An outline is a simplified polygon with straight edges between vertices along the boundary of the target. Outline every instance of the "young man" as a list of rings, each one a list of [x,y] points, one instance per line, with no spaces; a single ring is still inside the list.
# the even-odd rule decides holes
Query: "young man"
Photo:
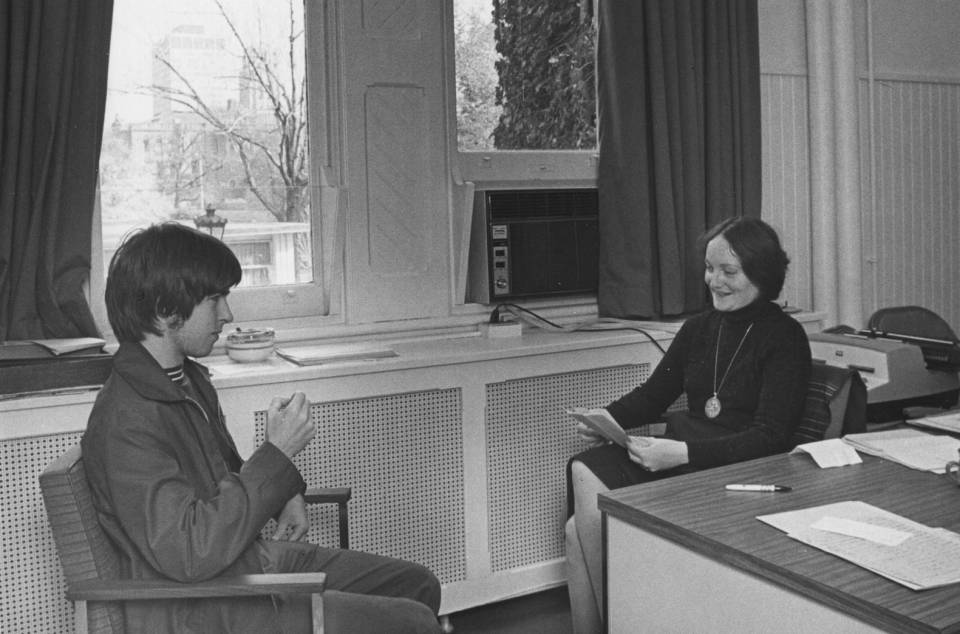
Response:
[[[226,294],[241,280],[241,267],[232,252],[218,239],[175,223],[151,226],[129,237],[112,257],[105,294],[109,320],[120,345],[114,357],[113,371],[95,402],[82,443],[85,465],[100,523],[120,552],[123,575],[130,578],[170,578],[184,582],[245,573],[323,571],[328,575],[324,603],[325,626],[332,632],[437,632],[440,589],[436,576],[420,565],[366,553],[319,547],[302,541],[309,527],[302,494],[306,485],[291,460],[316,433],[303,392],[272,400],[267,410],[266,442],[243,461],[226,427],[215,390],[204,367],[191,359],[208,355],[224,326],[233,320]],[[125,605],[128,632],[262,633],[311,631],[308,597],[241,598],[237,599],[130,602]],[[260,539],[260,531],[269,518],[277,518],[279,527],[272,540]]]

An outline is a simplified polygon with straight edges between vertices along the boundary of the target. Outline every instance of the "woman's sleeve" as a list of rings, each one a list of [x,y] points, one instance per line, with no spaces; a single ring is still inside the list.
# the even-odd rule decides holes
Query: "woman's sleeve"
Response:
[[[809,380],[811,357],[808,339],[801,325],[791,318],[782,328],[776,329],[761,348],[759,366],[760,390],[757,408],[749,425],[741,432],[720,437],[687,441],[690,464],[698,469],[733,463],[786,451],[793,432],[802,416]]]
[[[628,429],[647,424],[656,423],[664,412],[684,392],[684,374],[683,369],[689,344],[691,328],[689,319],[680,329],[647,381],[607,406],[609,413],[623,428]]]

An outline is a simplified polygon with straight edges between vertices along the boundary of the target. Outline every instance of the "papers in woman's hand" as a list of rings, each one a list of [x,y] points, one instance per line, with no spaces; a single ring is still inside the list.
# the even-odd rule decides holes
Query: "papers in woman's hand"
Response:
[[[628,447],[628,437],[625,431],[612,417],[604,408],[587,409],[585,408],[572,408],[565,411],[577,420],[585,424],[606,439],[626,448]]]

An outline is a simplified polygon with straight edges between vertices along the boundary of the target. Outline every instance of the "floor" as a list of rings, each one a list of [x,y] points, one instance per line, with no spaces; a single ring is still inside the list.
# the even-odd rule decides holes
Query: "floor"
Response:
[[[454,634],[572,634],[569,603],[566,586],[556,588],[514,599],[475,608],[452,614],[450,618]]]

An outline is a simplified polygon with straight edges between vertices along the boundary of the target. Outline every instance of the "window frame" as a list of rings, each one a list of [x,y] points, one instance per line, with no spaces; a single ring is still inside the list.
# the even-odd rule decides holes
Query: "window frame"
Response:
[[[451,137],[449,141],[456,172],[454,181],[474,183],[479,189],[514,187],[557,187],[596,184],[596,171],[599,148],[582,150],[460,150],[457,137],[458,131],[456,92],[456,70],[454,8],[452,3],[445,20],[447,46],[445,52],[448,93]]]
[[[307,75],[307,101],[308,147],[311,185],[309,189],[311,215],[310,220],[310,236],[313,265],[313,281],[308,283],[236,288],[231,292],[230,301],[233,312],[241,318],[237,323],[268,322],[275,327],[290,328],[313,326],[339,321],[342,271],[332,264],[337,260],[329,253],[336,243],[323,239],[322,228],[337,225],[336,191],[331,191],[330,183],[338,179],[339,174],[334,163],[340,140],[337,123],[339,116],[335,109],[339,93],[329,71],[336,63],[337,49],[327,41],[336,35],[336,29],[325,20],[335,19],[335,7],[329,2],[316,3],[303,0],[305,45],[305,71]],[[104,256],[99,184],[98,182],[93,221],[91,264],[91,277],[88,285],[89,301],[95,321],[102,332],[112,334],[104,305],[105,273],[109,265]]]

